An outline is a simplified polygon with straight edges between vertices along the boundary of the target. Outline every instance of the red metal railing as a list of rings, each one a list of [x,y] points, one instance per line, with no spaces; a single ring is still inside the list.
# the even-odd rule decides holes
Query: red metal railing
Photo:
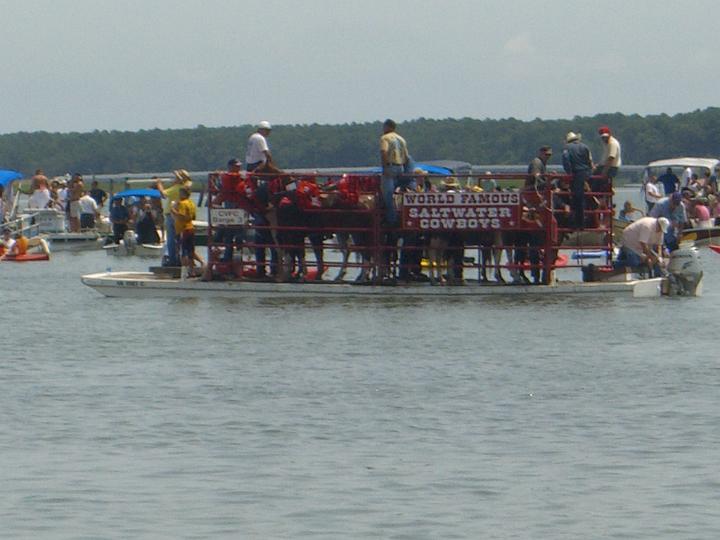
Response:
[[[409,246],[405,240],[413,235],[445,235],[451,237],[459,230],[405,222],[395,227],[385,226],[379,175],[270,174],[242,174],[234,178],[235,186],[219,173],[211,173],[208,181],[209,199],[208,263],[216,275],[233,274],[237,280],[254,275],[250,270],[259,268],[256,257],[245,257],[243,250],[269,250],[301,252],[303,257],[306,249],[313,249],[319,275],[327,268],[338,267],[354,268],[361,272],[373,272],[377,278],[407,275],[407,254],[414,254],[412,266],[417,267],[418,255],[429,250],[426,241]],[[586,193],[585,227],[580,230],[572,226],[566,203],[571,203],[568,175],[548,174],[544,185],[536,189],[517,189],[526,181],[526,174],[493,174],[503,193],[521,194],[516,216],[520,217],[516,223],[503,222],[501,226],[463,229],[460,244],[448,247],[460,250],[476,249],[479,260],[459,263],[460,272],[472,268],[482,271],[481,251],[489,246],[479,243],[476,233],[524,233],[532,237],[531,244],[524,235],[521,245],[517,243],[518,234],[511,243],[492,245],[490,249],[520,250],[529,255],[534,248],[543,252],[540,262],[529,267],[542,275],[546,284],[555,265],[559,249],[605,250],[605,266],[610,265],[612,249],[612,189]],[[323,255],[324,250],[338,247],[326,240],[341,235],[363,236],[363,241],[352,250],[365,255],[363,262],[327,260]],[[304,182],[316,185],[321,206],[310,205],[293,211],[297,220],[284,223],[276,221],[283,205],[299,205],[297,185]],[[474,182],[475,175],[461,175],[454,177],[468,190]],[[498,267],[514,273],[518,268],[514,257]],[[230,247],[238,255],[229,260],[222,257]],[[440,186],[445,184],[442,177],[432,177],[432,184]],[[440,208],[443,203],[428,203],[425,207]],[[293,184],[296,197],[285,191]],[[446,193],[479,193],[465,190]],[[341,202],[335,205],[327,204],[330,199]],[[397,245],[400,238],[404,240],[402,248]],[[567,266],[582,266],[580,261]]]

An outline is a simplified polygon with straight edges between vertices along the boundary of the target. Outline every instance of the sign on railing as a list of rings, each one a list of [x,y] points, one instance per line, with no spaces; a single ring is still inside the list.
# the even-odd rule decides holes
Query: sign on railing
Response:
[[[521,209],[520,193],[516,192],[465,192],[451,193],[404,193],[402,200],[402,227],[409,229],[432,230],[486,230],[511,229],[518,226]]]
[[[245,226],[248,222],[248,213],[242,209],[234,209],[212,208],[210,210],[210,221],[213,226]]]

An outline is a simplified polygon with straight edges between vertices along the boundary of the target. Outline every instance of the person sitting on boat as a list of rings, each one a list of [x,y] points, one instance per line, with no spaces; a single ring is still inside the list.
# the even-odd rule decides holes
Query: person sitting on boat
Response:
[[[160,238],[156,226],[156,215],[150,200],[147,196],[143,201],[136,217],[135,224],[135,231],[138,244],[160,244]]]
[[[128,208],[124,205],[122,197],[114,199],[113,204],[110,210],[110,221],[112,225],[113,239],[113,244],[118,244],[124,237],[124,235],[128,228],[130,217]]]
[[[664,263],[663,258],[663,235],[668,233],[670,229],[670,221],[664,217],[643,217],[627,226],[623,231],[619,256],[612,266],[617,269],[647,265],[651,269],[654,276],[662,275],[661,269]]]
[[[12,238],[12,234],[9,228],[3,229],[2,246],[2,252],[0,255],[0,260],[4,259],[8,256],[16,256],[26,254],[29,248],[39,246],[45,254],[49,257],[50,253],[49,247],[47,243],[43,238],[39,237],[28,238],[21,234],[15,239]]]
[[[662,199],[654,206],[649,215],[655,218],[664,217],[669,220],[671,225],[665,235],[665,244],[671,252],[678,248],[678,240],[685,225],[688,220],[686,209],[683,203],[683,197],[681,193],[676,191],[669,196]]]
[[[624,221],[628,222],[632,222],[644,216],[643,211],[633,206],[631,201],[626,200],[624,204],[622,209],[618,212],[618,219]]]
[[[707,199],[700,197],[691,199],[688,212],[691,225],[695,228],[709,228],[713,227],[713,221],[708,206],[706,206]]]

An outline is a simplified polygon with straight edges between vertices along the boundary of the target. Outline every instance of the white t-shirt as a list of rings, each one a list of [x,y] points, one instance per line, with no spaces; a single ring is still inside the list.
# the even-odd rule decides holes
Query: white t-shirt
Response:
[[[96,214],[98,207],[96,201],[89,195],[85,195],[80,198],[78,202],[80,206],[80,214]]]
[[[245,160],[246,164],[250,164],[260,162],[265,162],[268,161],[264,152],[268,152],[269,150],[268,144],[266,138],[258,132],[254,132],[248,139]]]
[[[642,242],[652,249],[663,242],[663,234],[661,230],[658,230],[658,219],[650,217],[643,217],[632,223],[623,230],[622,237],[622,245],[639,255],[643,255],[643,249],[641,243]]]
[[[681,186],[686,187],[688,186],[693,173],[692,169],[688,166],[683,172],[681,182]]]
[[[49,190],[45,189],[36,189],[30,197],[28,203],[28,208],[41,209],[46,208],[48,204],[51,200],[51,196]]]
[[[650,182],[645,183],[645,201],[651,203],[656,203],[661,197],[660,191],[657,184]]]
[[[618,140],[611,136],[610,136],[607,144],[603,144],[603,148],[602,163],[603,165],[607,162],[608,158],[612,157],[616,158],[613,164],[614,167],[620,167],[622,164],[621,153],[621,149],[620,144]]]

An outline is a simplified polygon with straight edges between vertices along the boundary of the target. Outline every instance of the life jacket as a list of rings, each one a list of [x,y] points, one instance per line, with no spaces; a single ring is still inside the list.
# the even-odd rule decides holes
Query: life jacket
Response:
[[[18,255],[23,255],[27,253],[28,246],[29,242],[27,238],[21,235],[16,240],[16,249]]]
[[[222,174],[221,178],[220,195],[221,200],[224,202],[238,203],[240,198],[237,187],[239,183],[243,182],[243,175],[239,172],[227,172]]]
[[[320,190],[316,183],[305,180],[297,180],[296,197],[298,207],[303,210],[308,210],[321,207],[320,199]]]

